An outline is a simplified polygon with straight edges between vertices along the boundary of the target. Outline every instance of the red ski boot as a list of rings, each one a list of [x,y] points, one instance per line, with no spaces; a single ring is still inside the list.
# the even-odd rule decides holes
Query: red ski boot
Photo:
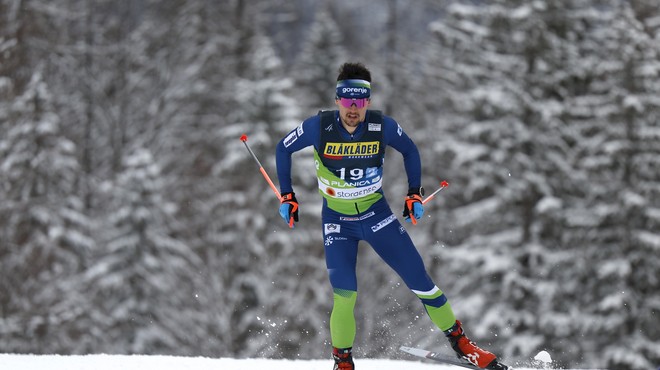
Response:
[[[335,361],[334,365],[333,370],[353,370],[355,369],[352,357],[352,348],[348,348],[340,349],[333,347],[333,357]]]
[[[452,349],[456,352],[458,356],[466,360],[479,368],[494,369],[505,369],[507,368],[499,363],[496,356],[490,352],[480,348],[466,336],[461,325],[461,322],[457,320],[454,326],[445,332],[445,334],[451,343]]]

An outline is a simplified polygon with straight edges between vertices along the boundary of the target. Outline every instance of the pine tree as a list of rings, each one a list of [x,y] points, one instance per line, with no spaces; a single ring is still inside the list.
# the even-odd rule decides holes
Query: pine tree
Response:
[[[242,47],[250,63],[243,66],[241,77],[236,80],[234,99],[242,109],[233,111],[229,118],[231,125],[221,132],[221,141],[226,143],[220,156],[225,159],[214,167],[215,174],[224,181],[219,185],[227,191],[211,198],[207,211],[215,213],[231,208],[231,216],[214,220],[205,238],[220,243],[219,247],[234,252],[222,255],[212,250],[213,262],[221,266],[231,266],[211,278],[225,289],[223,303],[228,309],[224,314],[228,347],[240,355],[254,353],[264,356],[288,357],[303,352],[307,342],[300,339],[306,337],[316,343],[326,315],[315,306],[328,301],[306,300],[318,292],[317,286],[323,271],[310,267],[322,264],[321,249],[312,239],[318,230],[304,226],[317,224],[319,215],[311,211],[319,201],[315,193],[315,179],[308,176],[299,176],[300,172],[306,175],[315,168],[310,152],[296,156],[296,192],[308,211],[301,211],[301,223],[291,235],[277,213],[278,202],[259,172],[255,162],[238,139],[243,132],[248,135],[248,142],[275,183],[274,150],[280,139],[299,124],[297,102],[291,98],[292,79],[283,78],[283,65],[267,38],[257,29]],[[308,262],[299,261],[298,252],[305,248],[319,250],[308,255]],[[308,307],[302,313],[292,307]],[[302,280],[294,278],[304,274],[309,277]],[[292,243],[288,238],[295,238],[298,242]]]
[[[429,50],[430,62],[439,64],[439,71],[429,69],[432,86],[445,86],[440,105],[444,110],[439,120],[441,128],[436,135],[440,142],[438,155],[443,161],[447,180],[457,188],[450,187],[444,196],[452,209],[450,221],[438,220],[437,238],[444,244],[457,247],[434,252],[446,262],[449,255],[457,269],[449,268],[457,278],[446,289],[453,293],[456,314],[467,324],[477,341],[507,338],[508,348],[492,348],[506,357],[529,353],[542,339],[534,335],[534,320],[527,313],[534,310],[543,302],[534,288],[534,282],[542,279],[544,267],[538,257],[546,252],[534,237],[532,227],[535,207],[541,198],[554,195],[543,179],[546,149],[552,144],[552,137],[540,135],[545,129],[537,101],[544,97],[534,95],[527,82],[533,65],[525,59],[526,48],[536,43],[531,30],[538,26],[539,18],[531,15],[532,7],[497,1],[484,6],[456,5],[450,7],[447,18],[433,26],[439,45]],[[472,266],[468,271],[477,270],[481,273],[467,273],[464,266]],[[513,340],[512,331],[520,340]]]
[[[124,168],[111,190],[113,208],[107,213],[105,246],[98,249],[93,265],[86,271],[85,280],[86,290],[96,309],[92,314],[95,325],[93,342],[110,353],[185,354],[205,334],[198,296],[202,285],[197,279],[203,261],[190,248],[175,237],[171,231],[176,229],[176,221],[172,216],[176,209],[162,194],[163,179],[159,168],[148,150],[136,150],[124,159]]]
[[[589,1],[558,2],[548,1],[530,4],[492,1],[488,6],[453,5],[448,19],[433,26],[443,49],[430,49],[437,54],[446,53],[438,77],[455,90],[443,100],[448,108],[447,121],[452,140],[443,141],[442,156],[450,162],[450,176],[464,185],[462,193],[451,197],[453,222],[445,227],[446,243],[459,245],[461,249],[437,252],[441,259],[451,255],[454,266],[472,266],[483,274],[460,274],[458,311],[471,318],[478,314],[482,325],[506,341],[502,352],[505,357],[528,356],[543,348],[562,355],[559,362],[594,366],[643,367],[637,358],[648,356],[647,342],[655,340],[642,329],[631,345],[622,344],[615,333],[627,328],[639,308],[614,292],[637,291],[636,285],[620,279],[648,269],[638,261],[636,268],[627,268],[638,251],[633,234],[649,236],[643,214],[650,214],[644,192],[634,191],[638,160],[644,161],[636,150],[645,123],[657,110],[642,76],[657,74],[657,53],[626,5],[605,1],[597,11]],[[639,355],[633,357],[612,349],[610,358],[586,355],[606,345],[605,341],[614,347],[637,348]],[[471,296],[475,285],[490,293],[487,300]],[[654,238],[646,238],[642,245],[652,245]],[[605,278],[611,282],[605,285],[593,276]],[[585,338],[577,343],[566,336]],[[620,310],[631,310],[629,320]]]
[[[72,329],[72,324],[87,306],[85,300],[79,302],[77,277],[86,268],[93,243],[89,235],[92,223],[82,212],[82,201],[73,192],[76,176],[79,166],[75,156],[75,145],[63,136],[58,115],[53,109],[52,96],[40,73],[36,73],[26,87],[23,93],[12,101],[8,114],[0,120],[3,133],[0,143],[0,174],[3,178],[0,235],[2,241],[0,249],[2,295],[1,304],[6,331],[2,337],[3,347],[10,351],[47,353],[70,350],[79,333]]]
[[[647,170],[655,165],[658,148],[646,133],[652,132],[657,124],[658,104],[654,96],[658,95],[659,56],[657,43],[646,30],[627,2],[611,6],[604,15],[588,22],[600,26],[590,43],[578,44],[584,52],[604,62],[590,69],[584,95],[574,101],[574,106],[567,118],[583,138],[575,144],[575,167],[586,176],[585,183],[591,192],[573,202],[567,211],[583,220],[575,231],[565,235],[572,244],[578,242],[586,247],[579,261],[581,269],[575,269],[581,285],[568,292],[571,298],[584,304],[586,319],[582,329],[595,339],[584,344],[583,352],[589,353],[596,348],[607,348],[605,356],[595,356],[589,360],[602,366],[621,368],[638,368],[651,367],[658,361],[657,344],[660,337],[641,318],[643,312],[651,312],[657,309],[650,292],[658,287],[654,272],[657,238],[652,237],[653,210],[657,208],[657,193],[649,183],[658,181],[654,171]],[[573,217],[567,220],[573,224],[577,223]],[[587,296],[583,295],[584,290],[591,293]],[[592,112],[588,117],[583,112]]]
[[[335,20],[327,3],[315,15],[314,21],[310,28],[300,54],[294,68],[295,83],[298,88],[294,93],[298,100],[302,110],[308,115],[314,114],[321,109],[333,109],[334,93],[339,66],[346,61],[347,53],[342,44],[342,36],[339,30],[339,25]]]

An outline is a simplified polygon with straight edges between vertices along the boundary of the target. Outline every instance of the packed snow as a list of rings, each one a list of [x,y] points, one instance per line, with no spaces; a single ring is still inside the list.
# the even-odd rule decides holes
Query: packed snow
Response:
[[[208,358],[200,357],[155,356],[139,355],[116,355],[98,354],[78,356],[7,354],[0,354],[0,369],[41,370],[143,370],[147,369],[170,370],[219,370],[223,369],[240,370],[330,370],[333,363],[331,359],[308,360]],[[363,370],[456,370],[460,368],[424,360],[418,361],[412,358],[408,360],[368,359],[356,359],[356,368]],[[549,352],[542,351],[534,357],[538,362],[528,368],[515,366],[515,370],[523,370],[536,368],[549,369],[552,361]]]
[[[331,370],[334,362],[330,359],[316,360],[286,360],[264,359],[245,359],[186,357],[163,356],[123,355],[97,355],[75,356],[43,355],[22,355],[0,354],[0,369],[41,370],[45,369],[54,370],[138,370],[152,369],[165,370],[217,370],[221,369],[244,370],[279,370]],[[424,363],[417,361],[362,359],[356,360],[356,366],[361,370],[398,370],[402,369],[415,370],[448,370],[457,369],[450,366],[440,365],[433,363]]]

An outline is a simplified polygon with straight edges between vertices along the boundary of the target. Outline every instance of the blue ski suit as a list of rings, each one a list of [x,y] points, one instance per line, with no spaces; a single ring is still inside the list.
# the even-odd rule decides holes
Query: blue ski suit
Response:
[[[351,135],[340,122],[338,111],[322,112],[307,119],[279,142],[276,151],[277,172],[281,193],[293,192],[291,177],[292,153],[313,145],[319,190],[323,197],[322,222],[326,262],[330,282],[334,292],[334,302],[330,325],[333,346],[339,348],[352,347],[355,335],[354,308],[357,296],[356,266],[359,240],[365,240],[383,260],[395,271],[422,302],[432,321],[443,331],[451,328],[455,321],[452,309],[444,294],[434,283],[427,273],[422,259],[406,231],[390,208],[382,190],[383,161],[386,146],[390,146],[402,154],[410,189],[419,187],[421,182],[421,162],[417,147],[395,120],[376,111],[368,110],[365,119]]]

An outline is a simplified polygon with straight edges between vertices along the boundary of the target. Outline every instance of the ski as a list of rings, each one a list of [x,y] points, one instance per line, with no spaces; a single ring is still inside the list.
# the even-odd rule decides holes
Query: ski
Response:
[[[446,364],[463,367],[470,369],[481,369],[468,361],[454,356],[436,352],[433,352],[423,349],[401,346],[400,350],[407,353],[418,357],[425,358],[440,362]],[[494,369],[505,370],[509,369],[507,366],[496,361],[489,369]]]
[[[477,367],[468,362],[457,357],[444,354],[436,352],[433,352],[423,349],[401,346],[400,350],[407,353],[418,357],[425,358],[448,364],[459,366],[471,369],[476,369]]]

